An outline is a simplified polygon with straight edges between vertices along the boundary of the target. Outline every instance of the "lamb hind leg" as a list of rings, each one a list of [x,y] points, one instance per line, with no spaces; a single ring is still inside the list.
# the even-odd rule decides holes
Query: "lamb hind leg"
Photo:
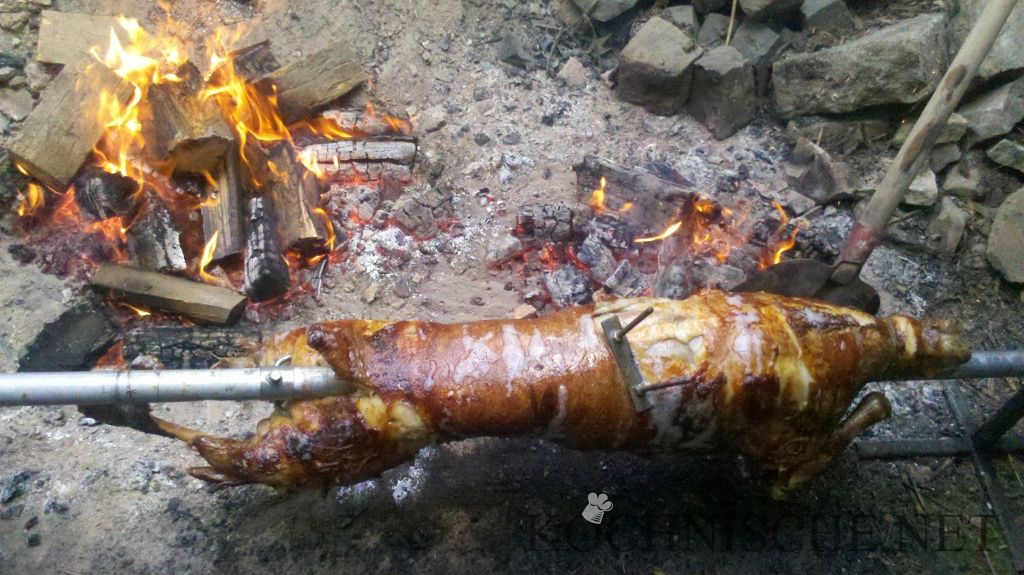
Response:
[[[785,499],[789,492],[820,473],[831,464],[834,459],[842,453],[859,434],[869,427],[886,419],[891,415],[891,404],[881,392],[871,392],[865,396],[852,412],[843,420],[816,452],[809,452],[805,462],[779,475],[773,485],[772,496],[777,499]]]

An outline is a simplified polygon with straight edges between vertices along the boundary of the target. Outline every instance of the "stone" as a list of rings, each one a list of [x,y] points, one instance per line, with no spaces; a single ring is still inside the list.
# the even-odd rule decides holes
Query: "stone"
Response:
[[[696,46],[687,34],[666,20],[656,16],[644,24],[623,50],[619,59],[617,95],[623,100],[641,105],[650,112],[661,115],[671,115],[679,111],[689,98],[692,83],[693,63],[702,55],[702,50]]]
[[[962,106],[957,112],[966,119],[968,126],[968,143],[972,144],[1009,133],[1017,123],[1024,119],[1024,77],[993,90],[981,96]]]
[[[16,32],[22,29],[28,21],[30,17],[30,13],[27,11],[19,11],[17,12],[8,12],[0,13],[0,28],[7,30]]]
[[[924,168],[914,179],[909,186],[906,194],[903,200],[904,204],[915,206],[933,206],[937,201],[939,196],[939,192],[935,173],[928,168]]]
[[[742,9],[743,13],[752,18],[760,20],[775,19],[784,18],[794,13],[800,8],[802,0],[739,0],[739,4]]]
[[[17,71],[15,68],[8,66],[0,67],[0,82],[5,83],[9,81],[17,75]]]
[[[758,97],[766,97],[769,91],[772,62],[778,55],[784,44],[782,37],[766,24],[752,19],[746,19],[735,30],[730,45],[737,49],[753,65]]]
[[[779,194],[778,202],[791,213],[798,216],[814,208],[817,204],[815,201],[790,188],[787,188]]]
[[[679,5],[666,8],[663,16],[692,37],[696,37],[699,29],[699,25],[695,8],[690,5]]]
[[[954,255],[962,237],[969,219],[968,213],[959,207],[951,198],[943,197],[939,212],[929,224],[926,232],[928,245],[936,254],[949,259]]]
[[[49,83],[52,77],[43,64],[34,61],[27,64],[24,69],[25,74],[28,87],[32,93],[37,94]]]
[[[941,171],[951,164],[957,162],[962,156],[959,146],[955,143],[938,145],[934,147],[929,160],[932,171],[937,173]]]
[[[800,138],[783,164],[783,168],[788,184],[796,191],[820,204],[825,203],[847,190],[847,169],[842,163],[833,161],[829,154],[806,138]]]
[[[831,153],[848,154],[863,146],[869,146],[889,139],[890,125],[887,120],[879,118],[835,118],[816,115],[797,117],[787,123],[787,135],[793,144],[801,137],[807,138]]]
[[[966,133],[968,126],[968,122],[966,118],[958,113],[954,112],[947,121],[937,138],[936,145],[946,144],[959,142]],[[904,120],[894,136],[892,141],[895,146],[900,146],[905,142],[911,131],[916,120],[916,118]]]
[[[575,3],[585,15],[600,22],[607,22],[619,16],[633,7],[637,2],[637,0],[574,0]]]
[[[699,45],[707,48],[716,46],[723,43],[727,33],[729,22],[729,17],[722,14],[714,13],[707,15],[697,34],[696,40]]]
[[[945,16],[941,14],[925,14],[881,29],[849,42],[815,52],[788,54],[774,62],[772,76],[773,93],[777,110],[784,117],[822,113],[844,113],[884,104],[912,104],[926,99],[937,86],[947,67],[948,57],[945,35]]]
[[[561,80],[569,87],[578,87],[584,85],[587,79],[587,75],[586,70],[582,62],[577,57],[570,57],[562,67],[557,76]]]
[[[978,70],[978,80],[985,81],[1003,75],[1024,70],[1024,4],[1018,2],[1016,7],[1011,13],[1000,34]],[[987,2],[983,0],[958,0],[953,4],[958,4],[959,8],[951,19],[949,32],[951,49],[960,46]]]
[[[985,154],[993,161],[1003,166],[1011,168],[1019,172],[1024,173],[1024,146],[1008,139],[1003,139],[989,149]]]
[[[990,264],[1009,281],[1015,283],[1024,283],[1024,217],[1024,187],[1008,197],[998,209],[988,239],[987,254]]]
[[[689,107],[690,113],[709,129],[718,141],[727,138],[744,126],[753,118],[756,108],[755,84],[753,67],[737,49],[730,46],[720,46],[707,51],[694,65],[694,81]]]
[[[965,167],[961,162],[948,172],[942,185],[942,193],[949,195],[954,195],[962,198],[971,199],[977,199],[980,185],[980,175],[977,169],[970,167]]]
[[[30,91],[23,89],[4,89],[0,91],[0,112],[12,120],[17,121],[23,120],[32,110],[34,106],[34,101]]]
[[[856,24],[844,0],[804,0],[801,9],[801,14],[804,30],[812,30],[815,34],[828,33],[841,33],[853,29]]]
[[[416,117],[416,123],[420,129],[427,133],[435,132],[444,126],[446,122],[446,113],[443,105],[438,104],[430,107]]]
[[[491,244],[486,257],[487,264],[490,266],[500,266],[510,261],[523,253],[524,249],[522,242],[514,236],[506,236]]]

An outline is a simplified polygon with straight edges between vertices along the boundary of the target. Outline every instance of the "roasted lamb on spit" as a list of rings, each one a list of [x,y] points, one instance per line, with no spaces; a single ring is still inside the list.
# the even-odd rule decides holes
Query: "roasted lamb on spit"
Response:
[[[344,485],[363,481],[410,459],[426,444],[479,436],[542,436],[576,449],[626,450],[638,453],[708,451],[737,453],[771,480],[774,494],[780,497],[826,467],[864,429],[890,415],[890,404],[880,392],[869,393],[848,413],[849,406],[865,382],[909,375],[927,377],[966,361],[971,353],[948,323],[897,316],[882,318],[814,301],[763,294],[736,294],[708,291],[682,301],[648,298],[628,299],[569,309],[536,319],[491,320],[460,324],[407,321],[338,320],[321,323],[278,337],[255,360],[266,365],[286,355],[297,365],[329,365],[340,377],[355,384],[356,393],[313,400],[289,401],[257,425],[257,434],[246,440],[219,438],[158,419],[158,427],[193,446],[210,465],[189,470],[195,477],[222,484],[262,483],[279,487]],[[678,383],[646,394],[651,408],[639,411],[632,402],[622,372],[598,324],[614,314],[624,325],[649,307],[655,311],[626,336],[645,381]]]

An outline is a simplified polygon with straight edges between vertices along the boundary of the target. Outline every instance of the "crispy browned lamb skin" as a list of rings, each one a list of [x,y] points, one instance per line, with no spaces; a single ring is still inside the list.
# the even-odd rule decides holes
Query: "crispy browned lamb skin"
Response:
[[[255,437],[242,441],[214,437],[160,421],[164,429],[193,445],[211,466],[189,470],[199,478],[230,484],[258,482],[281,487],[340,485],[362,481],[409,459],[427,443],[477,436],[544,436],[574,448],[597,450],[734,452],[771,478],[778,497],[820,471],[863,429],[889,416],[890,406],[882,393],[870,393],[847,415],[850,404],[865,382],[899,376],[928,376],[966,361],[971,353],[947,323],[897,316],[881,318],[815,301],[762,294],[730,294],[710,290],[682,301],[640,298],[570,309],[537,319],[484,321],[462,324],[344,320],[316,324],[274,340],[264,351],[263,362],[288,354],[301,366],[326,361],[341,377],[357,384],[359,391],[351,395],[287,403],[259,425]],[[612,313],[624,324],[650,306],[656,311],[627,336],[646,382],[683,378],[686,383],[647,394],[654,407],[639,413],[629,399],[622,376],[598,324]]]

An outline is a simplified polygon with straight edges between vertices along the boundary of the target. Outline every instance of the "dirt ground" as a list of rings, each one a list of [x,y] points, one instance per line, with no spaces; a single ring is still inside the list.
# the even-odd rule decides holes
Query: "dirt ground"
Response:
[[[627,455],[572,452],[542,441],[481,439],[428,448],[413,463],[361,484],[322,493],[284,493],[260,485],[217,490],[183,473],[200,459],[180,443],[119,428],[83,425],[75,408],[0,408],[0,573],[421,572],[614,573],[1008,573],[1009,559],[968,459],[924,459],[903,463],[859,461],[852,451],[790,502],[777,502],[731,458],[650,461]],[[748,165],[760,189],[781,189],[778,161],[785,149],[781,126],[765,118],[720,143],[690,117],[660,118],[618,101],[598,77],[610,60],[593,56],[586,33],[560,33],[559,1],[387,0],[366,3],[269,0],[252,2],[174,2],[171,14],[205,38],[215,26],[260,18],[279,50],[309,51],[342,34],[352,38],[375,80],[355,98],[419,117],[436,105],[446,110],[442,129],[420,135],[422,148],[444,159],[439,185],[449,187],[464,234],[432,244],[433,257],[396,270],[361,261],[360,268],[330,267],[321,298],[300,297],[281,315],[250,313],[266,334],[328,318],[365,317],[454,321],[507,316],[538,283],[511,270],[491,271],[483,263],[489,242],[508,233],[516,206],[542,199],[571,200],[576,186],[571,167],[589,152],[632,166],[666,159],[709,194],[722,171]],[[885,246],[870,260],[864,277],[884,292],[883,313],[940,314],[965,320],[969,340],[979,348],[1024,347],[1024,302],[988,269],[978,270]],[[43,324],[83,297],[82,285],[14,262],[7,249],[17,238],[2,235],[0,246],[0,370],[14,371],[18,355]],[[866,438],[952,436],[959,432],[942,396],[944,385],[958,385],[978,412],[991,411],[1011,388],[1005,380],[967,384],[907,383],[876,385],[894,402],[894,417],[866,434]],[[585,61],[590,77],[583,88],[569,89],[552,78],[543,59],[534,71],[509,70],[496,56],[498,39],[511,28],[533,41],[553,40],[566,46],[549,58],[553,71],[575,50]],[[271,410],[267,403],[207,403],[156,407],[163,417],[207,431],[240,435]],[[60,10],[128,14],[150,23],[164,18],[154,3],[138,0],[54,2]],[[580,518],[590,492],[607,493],[615,505],[601,526],[590,525]],[[3,32],[0,49],[31,54],[31,42]],[[1011,465],[1000,469],[1017,503],[1024,487]],[[413,282],[412,297],[401,298],[392,287],[399,276]],[[510,154],[520,162],[503,184],[498,175]]]

